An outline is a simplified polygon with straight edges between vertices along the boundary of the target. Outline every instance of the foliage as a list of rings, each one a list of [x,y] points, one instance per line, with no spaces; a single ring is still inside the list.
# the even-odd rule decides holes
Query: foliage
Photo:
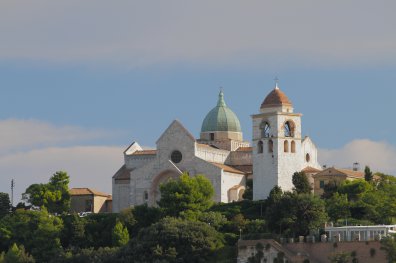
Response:
[[[9,200],[9,195],[6,193],[4,193],[0,192],[0,218],[1,218],[6,215],[9,214],[11,207],[10,198]]]
[[[298,194],[307,194],[311,193],[312,189],[312,188],[305,173],[303,172],[297,172],[293,174],[292,181],[294,186],[293,190]]]
[[[261,263],[264,256],[263,249],[264,251],[264,247],[260,242],[256,244],[255,248],[256,253],[250,257],[248,259],[248,263]]]
[[[129,240],[129,234],[127,228],[123,226],[123,225],[121,222],[117,221],[117,222],[113,229],[112,234],[112,240],[113,246],[118,247],[122,246],[127,244]]]
[[[106,263],[123,262],[127,262],[122,260],[122,258],[118,257],[119,248],[113,248],[103,247],[105,248],[93,249],[95,248],[73,249],[69,249],[55,257],[51,262],[56,263],[84,263],[88,262],[93,263]]]
[[[251,179],[247,179],[246,182],[246,189],[242,197],[244,198],[242,199],[249,200],[253,200],[253,180]]]
[[[326,200],[326,209],[329,216],[331,220],[336,221],[339,219],[344,219],[350,217],[350,210],[349,205],[348,198],[346,194],[340,194],[336,192],[332,197]]]
[[[80,217],[76,214],[65,216],[64,215],[63,220],[64,226],[61,232],[61,243],[63,247],[69,247],[69,246],[82,248],[86,248],[90,244],[87,244],[85,228],[88,222],[85,217]]]
[[[50,215],[45,209],[41,211],[32,211],[18,210],[13,214],[8,215],[0,221],[0,225],[3,231],[7,233],[7,237],[1,240],[2,244],[2,247],[9,247],[14,243],[23,244],[38,262],[46,262],[55,255],[58,254],[61,248],[60,241],[60,233],[63,226],[61,218]]]
[[[49,183],[45,184],[33,184],[28,187],[23,195],[23,200],[35,206],[44,207],[51,213],[57,213],[59,214],[70,211],[70,206],[69,181],[69,177],[66,172],[58,171],[50,178]]]
[[[388,261],[390,263],[396,262],[396,245],[395,236],[390,236],[383,238],[381,241],[381,250],[383,250],[386,252]]]
[[[369,166],[365,166],[364,173],[364,175],[365,181],[370,182],[374,181],[373,180],[373,174],[370,169]]]
[[[327,214],[326,214],[324,201],[317,197],[310,194],[299,194],[287,192],[282,195],[280,199],[274,198],[272,199],[272,203],[268,208],[266,212],[266,217],[270,229],[275,230],[279,229],[279,232],[291,236],[309,235],[310,230],[318,230],[327,219]]]
[[[9,249],[3,256],[4,257],[0,257],[0,263],[34,263],[35,261],[33,257],[26,252],[24,246],[18,246],[14,243]]]
[[[204,211],[210,208],[213,203],[212,198],[214,194],[214,189],[209,180],[205,177],[201,175],[198,175],[194,177],[190,177],[186,172],[176,180],[171,180],[160,186],[161,195],[161,199],[158,204],[165,211],[166,215],[177,216],[183,211],[189,210],[194,211]]]
[[[207,262],[213,254],[224,246],[224,242],[220,234],[207,224],[200,222],[196,222],[173,218],[167,218],[163,219],[149,227],[142,229],[136,238],[132,240],[128,246],[124,249],[122,254],[124,258],[138,259],[142,262]]]
[[[333,255],[329,258],[330,260],[330,262],[335,263],[348,263],[351,257],[350,253],[342,252],[340,253],[338,253]]]

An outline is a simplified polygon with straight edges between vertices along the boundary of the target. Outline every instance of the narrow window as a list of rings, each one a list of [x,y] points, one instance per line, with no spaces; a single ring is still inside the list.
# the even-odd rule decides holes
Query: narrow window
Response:
[[[258,143],[258,152],[259,154],[263,153],[263,143],[264,142],[260,141]]]
[[[320,188],[323,189],[324,189],[325,185],[325,181],[321,180],[320,183]]]
[[[306,162],[310,162],[310,156],[308,152],[306,155]]]
[[[291,152],[294,153],[296,152],[296,146],[295,141],[292,141],[291,144]]]
[[[261,124],[262,136],[264,138],[269,138],[270,136],[270,126],[268,122],[264,122]]]
[[[273,153],[273,141],[271,140],[269,140],[268,145],[268,151],[269,153]]]
[[[287,137],[294,137],[294,123],[290,121],[286,121],[288,122],[285,122],[284,127],[284,136]]]
[[[214,133],[210,133],[210,140],[213,141],[214,141],[215,137]]]
[[[285,153],[289,152],[289,143],[286,139],[284,142],[284,151]]]
[[[144,193],[144,201],[147,202],[148,200],[148,196],[149,198],[148,193],[146,190]]]
[[[85,203],[85,212],[93,212],[93,204],[92,200],[86,200]]]

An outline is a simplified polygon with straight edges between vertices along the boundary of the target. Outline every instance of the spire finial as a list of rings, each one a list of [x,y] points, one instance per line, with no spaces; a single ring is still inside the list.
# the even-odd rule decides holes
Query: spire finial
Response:
[[[278,83],[279,85],[279,81],[278,77],[275,77],[274,82],[275,80],[275,89],[279,89]]]
[[[217,106],[221,107],[226,106],[224,99],[224,96],[223,87],[220,87],[220,89],[218,101]]]

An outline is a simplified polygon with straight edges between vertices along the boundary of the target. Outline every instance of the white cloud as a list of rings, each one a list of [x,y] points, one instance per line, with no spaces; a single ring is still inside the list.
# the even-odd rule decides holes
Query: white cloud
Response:
[[[123,1],[85,0],[54,1],[48,0],[26,1],[1,1],[0,6],[0,31],[2,35],[0,46],[0,58],[43,59],[53,61],[99,61],[123,63],[136,67],[141,65],[186,61],[196,63],[266,63],[270,65],[287,61],[297,63],[303,61],[312,61],[324,63],[335,62],[339,64],[351,61],[357,65],[378,61],[393,62],[396,56],[394,27],[396,20],[394,13],[396,2],[392,0],[377,1],[365,0],[345,1],[337,0],[328,2],[312,0],[266,1],[257,0],[247,1],[231,0],[215,1],[205,0],[193,2],[176,0],[162,1]]]
[[[15,179],[16,183],[16,188],[14,196],[16,204],[19,200],[23,191],[30,185],[34,183],[47,183],[52,174],[61,170],[68,172],[71,179],[70,187],[90,187],[111,194],[111,179],[114,174],[121,166],[123,161],[123,157],[122,153],[124,149],[120,147],[92,146],[75,146],[77,147],[59,148],[48,148],[26,152],[13,154],[0,157],[0,192],[10,192],[10,183],[11,179]]]
[[[343,168],[350,168],[354,162],[359,162],[363,168],[366,165],[370,166],[372,170],[386,173],[396,175],[396,147],[385,142],[378,142],[365,139],[358,140],[355,140],[349,143],[340,149],[335,149],[331,150],[327,149],[320,149],[319,152],[320,163]]]
[[[53,146],[54,145],[68,143],[75,143],[80,141],[101,138],[107,135],[105,131],[97,131],[89,130],[74,126],[65,126],[59,127],[49,123],[37,120],[7,119],[9,120],[0,120],[0,155],[8,152],[12,152],[29,149],[33,147]]]

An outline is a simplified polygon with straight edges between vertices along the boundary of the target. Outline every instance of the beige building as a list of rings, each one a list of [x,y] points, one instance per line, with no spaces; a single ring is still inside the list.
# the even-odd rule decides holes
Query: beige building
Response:
[[[334,183],[337,185],[341,184],[343,181],[348,180],[364,179],[364,173],[360,171],[349,170],[347,169],[342,169],[331,167],[312,175],[313,181],[313,190],[315,195],[320,196],[324,193],[324,186],[330,183]]]
[[[73,188],[69,190],[71,198],[71,212],[79,213],[81,212],[104,213],[112,211],[112,196],[108,194],[104,193],[88,188]]]

